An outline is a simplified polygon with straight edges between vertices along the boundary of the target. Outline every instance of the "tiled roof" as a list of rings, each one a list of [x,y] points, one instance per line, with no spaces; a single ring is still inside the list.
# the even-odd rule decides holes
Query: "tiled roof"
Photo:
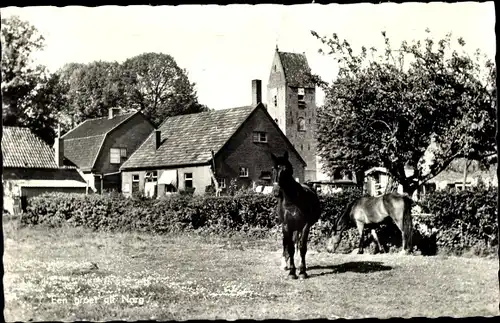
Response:
[[[106,117],[92,119],[88,119],[71,130],[62,137],[64,140],[64,156],[84,171],[90,171],[93,167],[97,156],[104,141],[106,134],[139,112],[134,112],[132,113],[121,114],[110,119]]]
[[[66,139],[64,141],[64,153],[65,157],[84,171],[90,171],[92,168],[105,138],[105,135],[97,135],[99,136],[86,137],[82,138]]]
[[[315,86],[312,80],[310,67],[309,66],[305,54],[294,53],[284,52],[278,52],[284,71],[286,80],[289,85],[295,87],[313,87]]]
[[[108,132],[126,120],[137,112],[114,116],[111,120],[107,117],[98,118],[92,119],[88,119],[77,126],[63,136],[64,139],[68,139],[88,137],[106,134]]]
[[[160,127],[161,135],[161,145],[156,151],[154,148],[154,131],[145,141],[129,158],[122,166],[121,169],[141,168],[150,167],[164,167],[188,164],[207,163],[211,158],[211,150],[217,153],[236,131],[256,107],[248,106],[243,107],[198,113],[171,117],[166,119]]]
[[[436,183],[444,181],[451,183],[458,183],[456,182],[462,183],[464,176],[463,172],[458,172],[451,170],[444,170],[433,178],[428,181],[431,183]],[[493,179],[497,172],[487,171],[482,171],[476,170],[478,171],[469,171],[467,175],[467,182],[474,178]]]
[[[61,187],[80,188],[84,188],[87,186],[85,182],[74,180],[69,179],[63,180],[46,180],[34,179],[32,180],[17,180],[16,185],[23,187]]]
[[[17,127],[3,127],[3,133],[1,142],[2,146],[3,167],[30,168],[48,168],[55,169],[59,168],[56,163],[53,149],[46,143],[27,128]]]

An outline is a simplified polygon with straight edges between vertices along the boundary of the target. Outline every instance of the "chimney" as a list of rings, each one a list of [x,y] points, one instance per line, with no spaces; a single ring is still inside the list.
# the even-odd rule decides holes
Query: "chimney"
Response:
[[[58,167],[63,167],[64,155],[64,140],[65,139],[61,138],[60,131],[61,133],[60,127],[60,123],[58,126],[57,134],[57,138],[55,138],[54,148],[55,152],[55,160]]]
[[[122,109],[114,107],[113,108],[109,108],[109,119],[113,119],[116,116],[120,114],[120,110]]]
[[[156,129],[155,132],[155,150],[156,150],[160,147],[161,143],[161,131],[158,129]]]
[[[262,102],[262,97],[261,80],[255,79],[256,80],[252,80],[252,106],[256,106],[257,104]]]

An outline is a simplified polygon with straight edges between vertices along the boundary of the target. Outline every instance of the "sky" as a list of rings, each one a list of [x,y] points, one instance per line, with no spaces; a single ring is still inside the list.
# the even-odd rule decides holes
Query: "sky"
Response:
[[[213,5],[156,6],[48,7],[0,8],[2,19],[14,14],[34,25],[45,38],[45,48],[35,56],[36,63],[43,64],[52,72],[70,62],[87,63],[98,60],[122,62],[126,59],[147,52],[159,52],[172,55],[180,67],[186,69],[190,80],[196,84],[199,102],[213,109],[223,109],[251,104],[251,80],[262,79],[263,101],[267,103],[267,83],[276,46],[280,51],[305,53],[313,73],[319,74],[326,82],[336,78],[337,67],[332,57],[319,54],[317,49],[322,48],[321,42],[310,34],[312,29],[322,36],[331,36],[333,32],[346,39],[356,50],[362,46],[383,48],[381,31],[385,30],[395,46],[403,40],[423,39],[427,27],[435,38],[442,37],[449,32],[464,38],[471,53],[478,48],[494,60],[496,49],[494,3],[459,2],[455,3],[351,4],[309,4],[288,6],[267,4],[218,6]],[[316,103],[321,105],[325,96],[318,88]]]

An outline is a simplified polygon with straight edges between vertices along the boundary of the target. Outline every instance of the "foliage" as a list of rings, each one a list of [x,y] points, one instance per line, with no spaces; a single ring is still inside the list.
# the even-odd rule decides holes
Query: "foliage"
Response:
[[[65,90],[67,101],[64,111],[66,116],[72,124],[66,126],[71,128],[89,118],[104,117],[108,115],[108,109],[111,107],[126,107],[128,103],[124,96],[124,86],[121,77],[121,70],[120,65],[116,62],[95,61],[88,64],[67,64],[57,72],[61,80],[61,85]]]
[[[376,57],[377,49],[361,47],[361,54],[356,55],[348,42],[340,39],[334,32],[332,38],[322,37],[312,32],[329,50],[329,54],[336,57],[340,67],[337,79],[330,84],[320,82],[326,93],[325,106],[318,108],[318,142],[320,153],[328,169],[342,167],[354,170],[366,170],[374,166],[384,166],[410,196],[419,186],[445,169],[456,158],[461,156],[482,161],[496,152],[495,143],[496,83],[496,70],[493,62],[481,56],[479,49],[472,58],[463,51],[464,42],[462,38],[458,38],[459,51],[452,49],[451,33],[436,42],[429,36],[423,42],[417,41],[409,44],[404,40],[398,49],[393,49],[385,32],[381,32],[385,42],[383,54]],[[408,175],[404,168],[408,168],[412,171]]]
[[[420,204],[425,213],[431,213],[430,217],[421,218],[420,222],[437,230],[437,245],[439,249],[453,251],[459,254],[469,250],[477,250],[473,252],[495,249],[493,248],[498,245],[497,201],[498,193],[498,188],[491,188],[477,187],[463,191],[445,190],[436,192],[427,196]]]
[[[22,214],[20,222],[24,225],[33,225],[40,224],[57,227],[62,225],[83,226],[98,230],[125,231],[141,231],[159,233],[197,232],[206,234],[231,235],[240,232],[251,235],[281,237],[281,229],[275,211],[276,201],[273,195],[251,194],[242,192],[233,196],[202,196],[182,194],[176,194],[157,199],[149,199],[142,196],[127,198],[117,193],[101,195],[91,195],[52,193],[31,198],[26,213]],[[440,191],[427,195],[420,205],[425,213],[432,213],[433,216],[413,215],[414,229],[413,243],[417,251],[425,255],[436,254],[437,250],[460,254],[467,251],[479,254],[491,253],[498,243],[495,233],[497,229],[496,218],[496,189],[479,189],[471,191],[457,192]],[[343,213],[349,202],[361,196],[360,191],[353,189],[333,195],[320,195],[322,213],[319,221],[312,227],[309,238],[310,244],[323,249],[331,233],[335,219]],[[401,244],[401,235],[397,226],[389,221],[377,228],[377,234],[386,251],[396,250]],[[351,228],[346,231],[337,252],[349,252],[358,247],[359,235],[355,226],[351,223]],[[364,248],[375,251],[373,239],[366,228]]]
[[[27,127],[48,143],[52,144],[55,137],[55,130],[59,109],[64,103],[63,91],[59,84],[59,79],[57,75],[49,75],[43,66],[34,66],[32,56],[37,51],[42,49],[44,40],[35,27],[24,21],[20,20],[17,16],[2,19],[1,37],[2,49],[1,72],[2,80],[1,86],[2,96],[2,117],[4,126],[16,126]]]
[[[157,126],[167,117],[176,115],[200,112],[208,110],[208,108],[198,103],[194,88],[195,84],[189,82],[186,71],[179,67],[172,56],[160,53],[145,53],[128,59],[121,64],[116,62],[97,61],[86,64],[71,63],[66,65],[58,71],[62,84],[65,88],[68,101],[65,112],[68,121],[72,127],[88,118],[105,117],[110,107],[118,107],[139,110]]]
[[[195,84],[189,82],[186,70],[179,67],[173,57],[167,54],[157,53],[144,53],[126,60],[122,65],[122,75],[125,81],[125,94],[131,106],[143,112],[155,125],[159,125],[166,117],[199,112],[207,110],[207,107],[198,103],[195,89],[194,88]]]

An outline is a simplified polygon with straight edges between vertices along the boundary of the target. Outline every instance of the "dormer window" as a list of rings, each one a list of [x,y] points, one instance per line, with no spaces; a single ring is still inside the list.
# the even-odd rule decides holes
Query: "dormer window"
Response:
[[[303,88],[298,88],[298,103],[299,107],[305,108],[304,107],[306,106],[305,99],[305,89]]]

